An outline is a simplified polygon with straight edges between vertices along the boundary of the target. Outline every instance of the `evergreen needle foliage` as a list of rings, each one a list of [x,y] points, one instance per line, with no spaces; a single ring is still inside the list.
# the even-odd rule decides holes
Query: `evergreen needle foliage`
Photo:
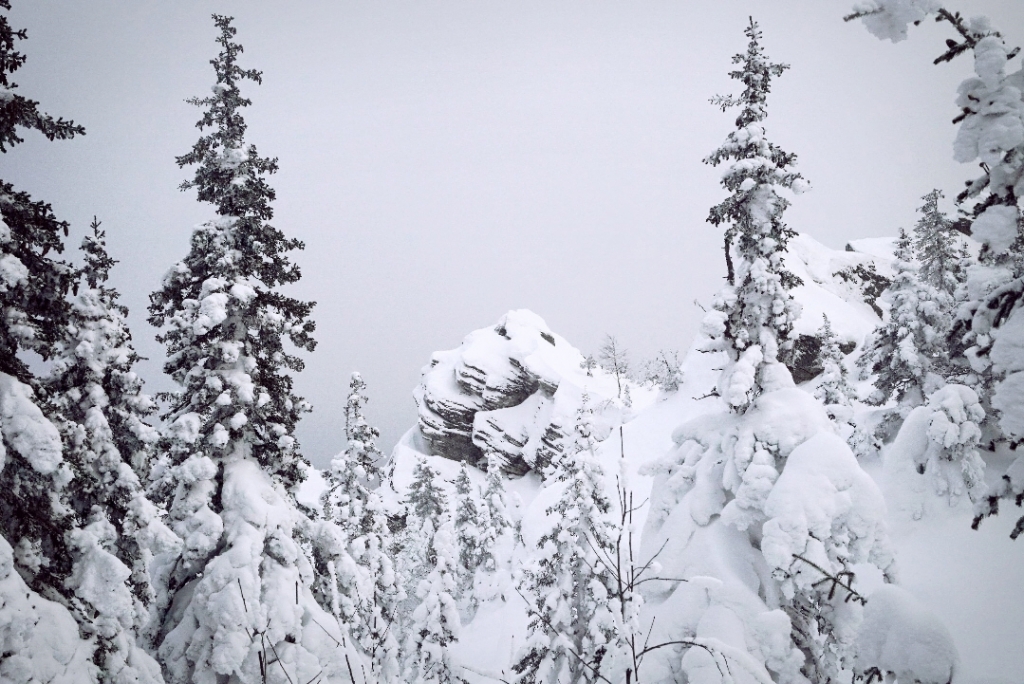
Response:
[[[788,338],[800,310],[789,291],[801,281],[784,267],[783,258],[788,242],[795,233],[781,219],[789,202],[777,192],[780,187],[802,193],[808,186],[800,174],[791,170],[797,157],[767,140],[762,123],[767,116],[766,103],[773,77],[779,77],[789,66],[771,62],[762,50],[759,26],[751,19],[745,33],[749,40],[747,51],[733,56],[733,63],[740,66],[728,75],[745,86],[740,96],[717,96],[710,101],[724,110],[739,107],[736,127],[723,144],[703,161],[713,166],[727,164],[720,183],[731,195],[711,209],[707,221],[716,226],[725,225],[725,252],[727,267],[727,285],[718,297],[704,324],[705,333],[728,353],[734,364],[723,377],[719,392],[735,410],[743,411],[762,390],[761,367],[779,360],[779,351],[786,352],[792,346]]]

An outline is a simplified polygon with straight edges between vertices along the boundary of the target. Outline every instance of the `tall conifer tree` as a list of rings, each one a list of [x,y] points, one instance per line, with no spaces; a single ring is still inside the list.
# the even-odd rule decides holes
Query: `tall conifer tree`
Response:
[[[180,187],[197,190],[198,200],[211,204],[218,217],[194,229],[189,254],[168,271],[159,290],[151,294],[150,322],[163,330],[157,338],[168,348],[165,370],[182,387],[168,397],[167,430],[154,471],[154,490],[169,503],[169,522],[185,543],[180,556],[162,559],[158,653],[170,682],[259,681],[268,676],[308,679],[321,668],[327,678],[340,675],[350,654],[343,628],[318,606],[311,590],[313,562],[294,537],[310,527],[310,520],[299,512],[290,490],[302,479],[304,464],[293,430],[308,404],[293,392],[291,373],[302,369],[302,361],[284,346],[287,339],[297,350],[313,350],[311,304],[284,295],[279,288],[299,280],[300,271],[287,254],[303,245],[270,224],[274,194],[265,177],[277,170],[277,160],[263,157],[245,139],[246,126],[240,111],[251,103],[239,90],[245,80],[261,83],[260,71],[240,68],[232,18],[214,14],[221,51],[212,62],[217,79],[209,96],[189,100],[204,111],[197,125],[203,133],[190,152],[176,159],[180,167],[195,166],[194,176]],[[339,646],[321,649],[319,638],[327,631]],[[312,642],[304,636],[305,629],[322,630]]]
[[[51,358],[64,332],[70,312],[65,298],[74,280],[74,268],[53,256],[63,251],[69,223],[56,219],[49,204],[35,200],[6,181],[0,181],[0,374],[37,387],[38,381],[25,362],[23,352],[32,351],[47,359]],[[55,443],[56,453],[23,454],[4,438],[5,463],[0,473],[0,532],[19,552],[20,568],[31,587],[53,599],[70,596],[63,583],[71,571],[70,555],[64,533],[74,522],[70,511],[51,495],[63,491],[71,473],[62,463],[59,442]],[[85,132],[85,128],[38,111],[38,103],[20,95],[10,76],[24,64],[26,57],[15,49],[16,42],[28,38],[25,30],[13,30],[5,14],[0,14],[0,152],[5,153],[22,141],[19,128],[36,130],[51,140],[70,139]],[[0,0],[0,8],[11,10],[8,0]]]
[[[50,207],[0,179],[0,389],[5,407],[0,455],[0,533],[13,548],[14,565],[31,590],[66,607],[77,622],[81,636],[89,641],[93,667],[67,673],[77,681],[131,681],[155,684],[161,680],[158,665],[136,646],[136,630],[145,619],[144,605],[148,597],[147,552],[139,548],[142,528],[155,521],[156,511],[142,495],[136,474],[122,461],[103,411],[110,403],[103,383],[110,360],[108,343],[125,332],[116,322],[101,320],[104,301],[87,283],[71,305],[66,297],[78,288],[76,268],[51,256],[62,252],[69,225],[54,216]],[[35,129],[51,140],[68,139],[85,132],[82,127],[38,111],[38,103],[19,95],[10,77],[26,60],[14,47],[28,36],[24,30],[14,31],[5,16],[0,14],[0,153],[22,142],[18,128]],[[25,350],[54,361],[54,376],[37,378],[26,363]],[[88,259],[86,270],[106,274],[107,259]],[[19,671],[5,652],[2,677]],[[80,645],[65,642],[60,646],[70,656]],[[39,623],[40,629],[57,629],[57,625]],[[10,10],[7,0],[0,0],[0,8]]]
[[[149,661],[135,653],[137,636],[147,624],[153,594],[148,566],[155,553],[175,550],[181,542],[161,521],[158,509],[146,498],[140,478],[129,462],[145,467],[157,432],[145,421],[156,406],[141,390],[142,382],[132,368],[138,360],[126,322],[127,309],[118,303],[118,292],[108,284],[109,270],[116,262],[106,252],[105,235],[95,219],[81,246],[86,260],[80,271],[63,337],[56,345],[52,370],[43,387],[46,406],[62,436],[64,459],[74,476],[64,494],[79,527],[68,535],[72,548],[73,572],[66,584],[74,588],[78,599],[93,608],[83,614],[88,620],[87,629],[99,638],[98,662],[106,680],[119,681],[134,675],[144,681],[160,681],[157,665],[139,670],[138,665]]]
[[[746,53],[734,55],[733,63],[740,66],[728,75],[745,86],[740,96],[717,96],[711,100],[724,111],[735,106],[740,109],[735,128],[719,148],[703,161],[713,166],[727,164],[720,183],[731,195],[710,210],[708,221],[716,226],[725,225],[725,250],[728,284],[716,299],[713,312],[705,319],[704,330],[720,349],[726,350],[732,362],[724,371],[718,390],[730,406],[742,412],[763,389],[765,367],[779,359],[790,348],[789,335],[800,310],[789,291],[801,281],[784,267],[783,256],[793,232],[781,219],[789,202],[777,192],[780,187],[802,193],[807,187],[806,181],[791,169],[797,157],[767,140],[763,123],[767,115],[766,103],[773,77],[779,77],[789,66],[771,62],[762,50],[759,26],[752,18],[744,33],[750,39]]]

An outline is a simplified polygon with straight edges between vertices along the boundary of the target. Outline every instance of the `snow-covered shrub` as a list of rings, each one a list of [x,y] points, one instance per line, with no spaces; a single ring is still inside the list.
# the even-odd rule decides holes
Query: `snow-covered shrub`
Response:
[[[858,609],[822,586],[823,572],[833,575],[847,571],[852,563],[868,563],[883,573],[892,572],[892,558],[884,525],[885,505],[881,493],[836,432],[828,415],[814,398],[797,388],[786,388],[761,394],[744,414],[733,414],[723,407],[681,425],[672,436],[678,448],[645,470],[656,477],[643,545],[647,557],[660,549],[658,560],[672,577],[690,580],[683,584],[659,583],[647,590],[661,603],[654,616],[662,623],[655,636],[664,640],[692,637],[713,638],[755,664],[760,676],[786,682],[835,680],[851,650]],[[683,672],[714,668],[711,656],[690,648],[681,666]],[[697,578],[715,578],[704,591],[693,585]]]
[[[856,656],[853,663],[855,671],[862,677],[876,675],[880,680],[885,676],[894,677],[897,682],[915,682],[921,684],[948,684],[954,680],[958,670],[959,657],[951,636],[943,624],[907,591],[893,585],[885,585],[876,590],[868,597],[856,638]]]
[[[984,479],[985,464],[977,450],[982,434],[980,426],[985,415],[975,390],[962,385],[949,384],[932,394],[925,405],[913,409],[906,418],[893,444],[884,454],[884,463],[891,489],[889,500],[914,518],[919,518],[926,513],[928,496],[941,496],[955,506],[965,494],[972,500],[978,500],[985,490]]]

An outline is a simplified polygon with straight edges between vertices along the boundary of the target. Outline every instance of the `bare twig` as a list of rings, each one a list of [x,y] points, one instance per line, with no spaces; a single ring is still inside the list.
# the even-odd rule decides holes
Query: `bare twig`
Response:
[[[593,672],[594,676],[608,684],[614,684],[600,673],[597,668],[586,660],[574,650],[566,645],[566,650],[582,664]],[[540,619],[551,631],[556,631],[554,627],[546,617],[538,611],[530,611]],[[526,603],[531,608],[532,604],[517,586],[516,590]]]
[[[836,588],[841,588],[848,592],[845,601],[854,601],[866,605],[867,599],[852,587],[852,583],[855,578],[854,573],[847,570],[834,574],[830,573],[812,561],[798,554],[794,554],[793,557],[809,565],[820,572],[825,577],[821,580],[812,584],[812,586],[831,582],[828,597],[831,600],[834,596]],[[847,583],[843,582],[843,577],[847,578]]]
[[[281,659],[279,655],[274,644],[271,640],[270,644],[271,648],[274,653],[277,662],[281,668],[290,684],[294,684]]]

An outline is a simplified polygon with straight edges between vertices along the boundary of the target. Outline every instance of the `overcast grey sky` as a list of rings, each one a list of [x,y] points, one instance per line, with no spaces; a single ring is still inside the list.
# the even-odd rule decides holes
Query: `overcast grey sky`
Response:
[[[744,27],[750,14],[761,23],[769,56],[792,64],[769,99],[768,137],[800,157],[799,167],[814,186],[786,213],[789,225],[837,248],[850,238],[885,235],[912,224],[919,197],[935,186],[954,196],[974,170],[951,161],[955,88],[971,67],[967,59],[932,67],[950,27],[926,22],[901,44],[881,43],[858,24],[843,24],[849,0],[436,1],[248,0],[14,0],[11,25],[28,28],[27,65],[15,76],[23,94],[88,128],[86,137],[52,145],[35,136],[3,158],[3,177],[53,205],[57,215],[73,223],[72,248],[95,213],[105,223],[112,255],[121,260],[112,277],[128,306],[149,392],[170,388],[160,369],[163,355],[144,310],[165,269],[185,255],[192,227],[213,214],[176,186],[191,174],[173,163],[196,140],[198,111],[183,99],[209,92],[217,47],[210,12],[233,14],[245,52],[241,64],[264,71],[264,86],[247,88],[249,137],[264,155],[279,156],[275,225],[307,242],[306,251],[295,255],[305,274],[293,293],[315,301],[319,345],[296,386],[316,407],[298,431],[308,457],[322,466],[343,444],[340,414],[350,371],[359,369],[370,386],[369,419],[381,427],[386,451],[416,419],[411,392],[432,351],[456,347],[468,331],[490,324],[511,308],[531,308],[584,352],[595,350],[605,332],[616,334],[638,360],[661,349],[686,349],[701,318],[694,299],[707,303],[724,274],[719,231],[704,222],[708,208],[722,198],[717,171],[700,163],[726,136],[735,117],[708,105],[709,96],[737,90],[728,78],[731,55],[745,49]],[[1024,42],[1022,0],[962,0],[955,8],[967,15],[988,14],[1016,45]]]

